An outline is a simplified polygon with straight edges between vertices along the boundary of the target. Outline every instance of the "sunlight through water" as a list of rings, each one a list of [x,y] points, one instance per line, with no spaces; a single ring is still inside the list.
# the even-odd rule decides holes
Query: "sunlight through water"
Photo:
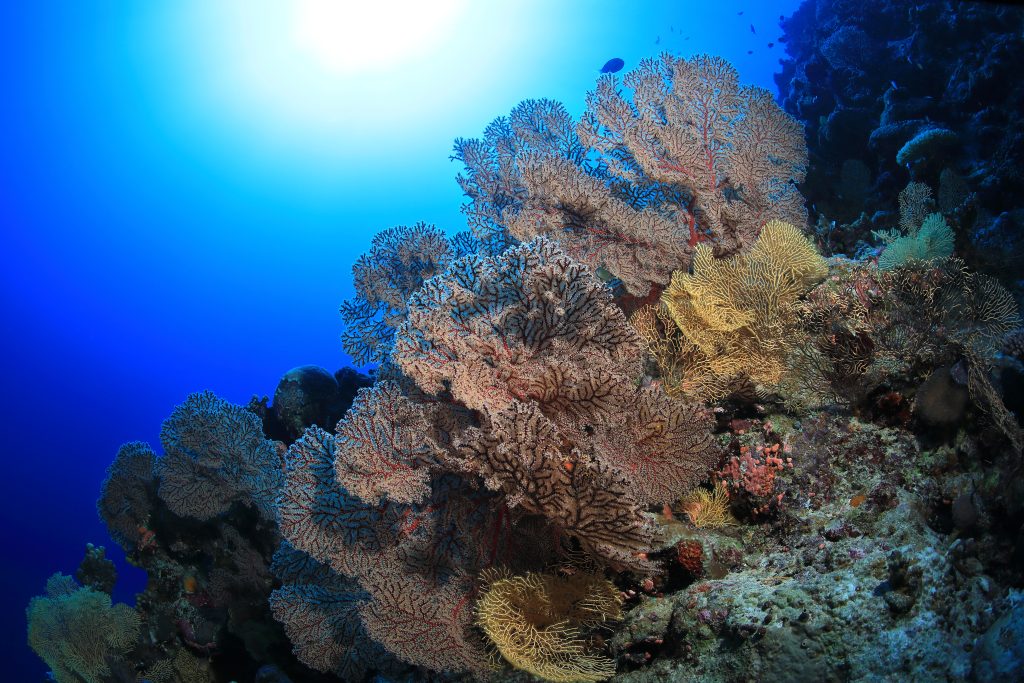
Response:
[[[418,59],[444,47],[463,3],[458,0],[439,0],[429,3],[413,0],[379,0],[371,3],[341,2],[334,0],[300,0],[291,7],[291,38],[297,51],[308,56],[314,64],[336,74],[360,74],[399,66],[411,59]]]

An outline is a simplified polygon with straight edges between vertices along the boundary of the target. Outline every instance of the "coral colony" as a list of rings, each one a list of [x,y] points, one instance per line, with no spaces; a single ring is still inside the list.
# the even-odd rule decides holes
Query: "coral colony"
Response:
[[[791,42],[784,110],[766,90],[742,86],[732,65],[714,56],[649,58],[624,76],[602,75],[579,122],[552,100],[526,100],[474,138],[454,142],[470,231],[453,236],[424,223],[381,232],[353,269],[356,297],[342,305],[344,348],[357,362],[379,364],[372,377],[305,367],[287,373],[274,397],[237,407],[206,391],[189,396],[162,425],[162,456],[139,442],[123,445],[110,468],[97,505],[111,535],[149,578],[134,607],[110,602],[114,566],[91,545],[76,578],[56,573],[28,609],[29,642],[60,682],[526,680],[518,670],[547,681],[744,680],[1018,680],[1022,670],[1021,428],[1001,384],[1019,376],[1024,345],[1015,302],[981,243],[986,178],[959,175],[955,154],[964,131],[898,118],[909,82],[876,84],[865,72],[870,52],[900,49],[915,59],[915,44],[885,48],[850,19],[809,18],[807,5],[784,24]],[[863,132],[882,141],[848,163],[836,149],[844,140],[825,130],[853,110],[821,98],[824,78],[855,79],[861,73],[861,111],[871,110],[871,88],[882,88],[886,124]],[[969,27],[1004,10],[981,6],[957,18]]]

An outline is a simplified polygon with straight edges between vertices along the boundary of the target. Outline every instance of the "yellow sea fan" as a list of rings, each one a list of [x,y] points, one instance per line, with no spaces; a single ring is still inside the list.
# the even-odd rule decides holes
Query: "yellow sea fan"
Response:
[[[680,501],[680,507],[694,525],[699,528],[716,528],[724,526],[731,526],[737,523],[730,510],[729,503],[729,495],[725,486],[720,482],[716,482],[712,492],[702,488],[694,489]]]
[[[721,259],[715,258],[711,246],[699,244],[693,258],[692,273],[676,271],[662,298],[663,306],[686,341],[674,345],[688,350],[688,355],[675,370],[678,385],[689,385],[701,389],[694,396],[706,400],[722,398],[721,388],[734,386],[746,378],[758,385],[776,385],[785,373],[788,353],[801,341],[798,313],[799,298],[828,274],[827,264],[808,239],[794,226],[778,221],[771,221],[764,226],[757,241],[748,253]]]
[[[596,653],[584,637],[582,630],[621,618],[621,596],[613,584],[599,576],[581,573],[566,577],[532,572],[524,575],[510,576],[494,573],[483,577],[489,582],[476,605],[477,622],[503,657],[513,666],[555,683],[587,683],[605,680],[615,674],[615,661]]]
[[[747,256],[747,260],[753,263],[762,265],[772,272],[775,280],[784,279],[792,282],[801,292],[808,290],[828,275],[827,263],[814,246],[799,229],[792,225],[779,221],[770,221],[764,226],[756,243]]]

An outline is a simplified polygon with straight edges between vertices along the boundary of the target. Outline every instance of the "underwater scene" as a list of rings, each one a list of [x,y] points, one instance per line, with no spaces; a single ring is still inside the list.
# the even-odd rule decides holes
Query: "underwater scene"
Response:
[[[99,683],[557,682],[1024,681],[1024,29],[1024,6],[945,0],[500,1],[183,0],[178,3],[9,3],[1,9],[5,132],[0,195],[4,343],[2,536],[4,681]]]

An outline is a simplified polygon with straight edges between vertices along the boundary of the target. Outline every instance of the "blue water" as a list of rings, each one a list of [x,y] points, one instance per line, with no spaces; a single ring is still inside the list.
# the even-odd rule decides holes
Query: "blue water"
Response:
[[[160,423],[189,392],[208,388],[235,404],[272,391],[280,375],[293,366],[315,363],[333,370],[350,362],[340,348],[337,306],[352,294],[350,268],[377,230],[422,219],[452,232],[463,229],[456,164],[448,160],[453,138],[478,136],[487,123],[527,97],[559,99],[577,117],[603,63],[620,56],[628,72],[640,58],[668,50],[684,55],[710,51],[732,61],[745,81],[770,88],[783,47],[777,43],[779,14],[790,14],[798,2],[456,2],[441,39],[410,52],[401,49],[424,39],[419,26],[402,27],[400,10],[384,26],[347,14],[375,44],[356,57],[313,55],[287,29],[286,3],[197,0],[110,3],[54,0],[48,3],[0,3],[0,242],[3,319],[0,433],[5,470],[0,478],[0,539],[3,549],[0,629],[6,680],[42,680],[45,667],[25,645],[24,607],[53,571],[74,572],[87,541],[106,545],[123,572],[114,598],[128,601],[141,587],[142,573],[125,565],[94,511],[99,484],[120,443],[138,438],[156,444]]]

